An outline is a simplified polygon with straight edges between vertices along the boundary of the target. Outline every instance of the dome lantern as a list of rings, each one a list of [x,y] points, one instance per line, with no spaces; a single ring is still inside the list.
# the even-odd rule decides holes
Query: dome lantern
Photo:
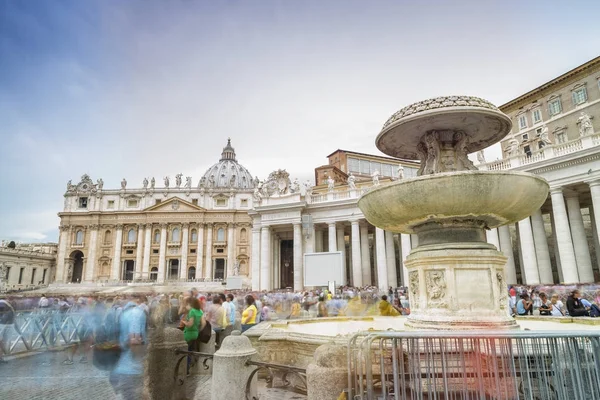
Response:
[[[231,145],[231,140],[229,137],[228,140],[227,144],[223,149],[223,150],[220,161],[227,160],[231,160],[236,161],[236,156],[234,148]]]

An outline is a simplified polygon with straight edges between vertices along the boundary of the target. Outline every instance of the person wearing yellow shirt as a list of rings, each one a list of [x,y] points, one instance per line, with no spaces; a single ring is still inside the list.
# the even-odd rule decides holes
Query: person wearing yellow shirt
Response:
[[[378,306],[380,313],[381,316],[399,316],[400,314],[387,300],[387,296],[383,295],[380,302]]]
[[[242,314],[241,323],[242,333],[249,329],[256,324],[256,319],[258,312],[255,303],[255,298],[251,295],[246,295],[245,300],[246,307]]]

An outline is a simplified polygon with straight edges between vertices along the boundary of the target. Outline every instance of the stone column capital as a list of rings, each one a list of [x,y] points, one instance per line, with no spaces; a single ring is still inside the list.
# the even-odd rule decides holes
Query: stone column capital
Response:
[[[100,226],[99,224],[93,224],[89,226],[91,227],[90,228],[93,230],[98,230]]]
[[[165,229],[166,230],[168,226],[168,224],[166,223],[160,223],[159,226],[161,229]]]
[[[350,221],[351,225],[353,226],[357,225],[356,226],[360,225],[360,220],[358,219],[353,219],[351,220]]]
[[[122,224],[117,224],[116,226],[117,230],[123,230],[124,225]]]
[[[600,186],[600,178],[596,178],[598,179],[588,180],[587,180],[583,182],[587,184],[591,187]]]
[[[206,228],[208,229],[212,229],[212,228],[214,224],[209,222],[205,223]]]
[[[336,227],[337,222],[329,222],[327,223],[328,227],[332,228],[330,227]]]
[[[188,229],[190,225],[190,223],[189,222],[186,222],[182,223],[183,230],[184,229]]]
[[[69,225],[63,225],[59,226],[60,231],[63,232],[67,232],[71,230],[71,226]]]
[[[563,192],[563,187],[550,187],[550,194],[556,194],[560,193],[562,196]]]

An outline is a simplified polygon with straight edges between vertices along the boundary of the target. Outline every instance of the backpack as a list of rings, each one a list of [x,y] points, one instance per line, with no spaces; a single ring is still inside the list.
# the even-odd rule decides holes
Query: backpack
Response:
[[[93,348],[93,365],[100,370],[111,371],[115,368],[120,358],[123,351],[119,340],[120,336],[120,319],[122,314],[121,309],[113,306],[108,311],[104,319],[104,323],[96,330],[96,342]]]
[[[590,310],[589,313],[590,317],[600,317],[600,308],[595,304],[591,304]]]

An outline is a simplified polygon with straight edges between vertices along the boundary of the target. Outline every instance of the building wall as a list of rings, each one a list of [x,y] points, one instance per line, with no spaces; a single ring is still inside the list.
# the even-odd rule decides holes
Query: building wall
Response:
[[[43,250],[34,251],[28,249],[35,247],[39,249],[41,246],[31,246],[27,245],[22,248],[11,249],[4,247],[0,247],[0,265],[6,275],[2,277],[5,290],[21,290],[48,284],[52,282],[56,263],[56,244],[52,245],[45,245]],[[19,273],[23,268],[23,274]],[[18,279],[21,274],[21,280]]]

